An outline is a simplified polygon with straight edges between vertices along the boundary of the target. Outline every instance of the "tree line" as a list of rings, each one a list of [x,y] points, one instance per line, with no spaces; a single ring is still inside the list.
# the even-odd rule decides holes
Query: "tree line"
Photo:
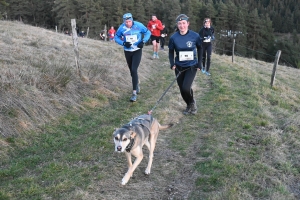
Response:
[[[25,1],[19,0],[0,0],[0,11],[2,19],[23,21],[24,23],[49,29],[53,29],[57,26],[59,31],[63,32],[67,30],[71,30],[71,19],[76,19],[78,31],[85,31],[89,28],[89,38],[99,39],[99,34],[105,25],[118,27],[122,22],[122,15],[127,12],[131,12],[135,20],[139,21],[146,25],[150,19],[152,14],[156,14],[161,21],[166,24],[167,29],[170,34],[174,31],[175,23],[175,18],[181,13],[187,14],[190,18],[190,29],[198,32],[203,24],[203,19],[207,17],[211,18],[215,29],[216,40],[214,45],[216,53],[231,55],[232,43],[234,38],[236,43],[235,52],[244,57],[252,57],[266,61],[273,61],[278,49],[282,50],[282,57],[285,62],[297,68],[300,68],[300,58],[297,52],[300,52],[299,38],[298,33],[300,33],[300,0],[193,0],[96,0],[29,0]],[[278,33],[284,34],[285,37],[278,37]]]

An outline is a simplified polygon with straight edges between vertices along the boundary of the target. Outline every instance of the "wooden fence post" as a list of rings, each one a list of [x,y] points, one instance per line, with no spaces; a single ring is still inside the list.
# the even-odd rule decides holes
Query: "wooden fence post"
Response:
[[[79,55],[78,44],[78,40],[76,28],[76,19],[71,19],[72,32],[72,36],[74,48],[75,56],[75,63],[77,68],[77,72],[80,77],[81,77],[82,74],[81,73],[79,62]]]
[[[107,28],[106,23],[104,29],[105,34],[105,38],[104,41],[107,41]]]
[[[232,62],[234,62],[234,49],[235,43],[235,39],[233,40],[232,53]]]
[[[87,31],[86,38],[88,38],[89,31],[89,27],[88,26]]]
[[[276,71],[276,70],[278,63],[281,53],[281,50],[278,50],[276,55],[275,58],[273,69],[271,79],[271,86],[272,88],[275,81]]]

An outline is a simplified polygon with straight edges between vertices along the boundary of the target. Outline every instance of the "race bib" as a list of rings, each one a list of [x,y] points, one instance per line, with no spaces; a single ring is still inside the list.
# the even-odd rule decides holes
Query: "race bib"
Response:
[[[129,35],[127,36],[126,37],[126,42],[129,42],[133,44],[134,43],[138,41],[137,39],[137,35]]]
[[[161,37],[165,37],[165,34],[161,34]]]
[[[113,32],[111,35],[112,36],[114,36]]]
[[[179,61],[193,60],[194,58],[194,52],[192,51],[180,51],[179,54]]]
[[[204,40],[202,41],[204,42],[211,42],[211,38],[209,38]]]
[[[154,24],[153,26],[152,24],[152,29],[156,29],[156,24]]]

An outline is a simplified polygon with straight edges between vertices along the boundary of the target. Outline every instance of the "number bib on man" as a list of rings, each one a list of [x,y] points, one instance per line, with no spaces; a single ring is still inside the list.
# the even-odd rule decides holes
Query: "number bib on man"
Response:
[[[180,51],[179,54],[179,61],[193,60],[194,58],[194,52],[192,51]]]
[[[126,36],[126,42],[129,42],[133,44],[133,43],[137,42],[137,35],[130,35]]]

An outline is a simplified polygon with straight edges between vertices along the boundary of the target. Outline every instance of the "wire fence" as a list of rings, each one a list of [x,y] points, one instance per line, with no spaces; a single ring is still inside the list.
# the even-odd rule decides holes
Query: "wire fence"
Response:
[[[276,55],[273,55],[269,54],[259,51],[253,50],[252,48],[235,43],[228,42],[224,41],[223,42],[222,40],[223,44],[231,45],[232,48],[234,43],[235,47],[236,46],[252,51],[257,53],[262,54],[266,56],[268,56],[274,59],[275,59]],[[214,49],[216,49],[220,51],[230,53],[242,57],[248,57],[245,55],[243,55],[240,53],[235,49],[234,52],[232,50],[226,49],[222,49],[215,46]],[[281,56],[280,58],[281,62],[282,62],[290,67],[297,68],[297,66],[294,66],[285,59],[284,59],[282,55]]]

